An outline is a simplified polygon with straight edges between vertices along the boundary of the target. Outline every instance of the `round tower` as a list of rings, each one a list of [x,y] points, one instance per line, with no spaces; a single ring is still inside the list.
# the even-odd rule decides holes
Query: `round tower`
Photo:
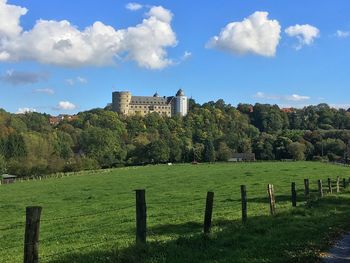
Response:
[[[187,97],[182,89],[179,89],[177,93],[176,94],[176,99],[175,112],[176,114],[180,114],[180,116],[186,116],[188,113],[188,105],[189,101]]]
[[[113,92],[112,97],[112,107],[113,111],[117,112],[121,114],[128,115],[130,102],[131,102],[131,96],[132,98],[131,92],[125,91],[122,91],[118,92]]]

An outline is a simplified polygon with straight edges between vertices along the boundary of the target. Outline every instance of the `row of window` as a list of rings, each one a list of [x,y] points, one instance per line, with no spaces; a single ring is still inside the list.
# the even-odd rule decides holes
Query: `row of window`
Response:
[[[141,108],[139,109],[144,108],[148,108],[149,106],[131,105],[130,108],[136,108],[134,109]],[[170,106],[153,106],[155,109],[170,109]],[[150,106],[152,107],[152,105]]]
[[[158,113],[161,114],[166,115],[168,113],[170,116],[170,112],[162,112],[160,111],[156,112],[158,111],[153,111]],[[136,114],[140,114],[142,112],[140,111],[135,111]],[[148,111],[144,111],[144,114],[150,113]]]
[[[134,104],[151,104],[149,103],[154,104],[159,104],[157,105],[163,104],[163,105],[168,103],[161,101],[133,101]]]

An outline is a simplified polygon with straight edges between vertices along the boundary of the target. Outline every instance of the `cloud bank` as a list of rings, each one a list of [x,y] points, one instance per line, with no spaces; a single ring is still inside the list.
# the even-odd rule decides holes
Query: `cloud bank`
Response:
[[[231,53],[243,55],[249,53],[269,57],[275,56],[277,47],[280,40],[281,26],[277,20],[271,20],[268,18],[269,12],[259,12],[257,11],[240,22],[233,22],[226,25],[217,36],[213,36],[207,44],[206,47],[227,51]]]
[[[47,74],[40,72],[28,72],[22,71],[8,70],[4,75],[0,76],[0,80],[9,84],[14,85],[20,85],[33,84],[39,82],[43,80],[47,80]]]
[[[66,20],[59,21],[51,20],[38,20],[32,29],[24,32],[20,24],[20,18],[27,13],[27,9],[19,6],[7,4],[7,0],[0,0],[0,61],[21,61],[25,60],[36,61],[41,63],[67,67],[96,66],[101,66],[112,65],[119,58],[135,61],[138,66],[149,69],[162,69],[172,64],[172,60],[168,58],[167,52],[167,48],[176,46],[177,42],[176,35],[171,26],[173,15],[170,11],[160,6],[154,6],[144,15],[146,16],[141,23],[133,27],[117,30],[99,21],[97,21],[90,26],[82,30],[77,27]]]

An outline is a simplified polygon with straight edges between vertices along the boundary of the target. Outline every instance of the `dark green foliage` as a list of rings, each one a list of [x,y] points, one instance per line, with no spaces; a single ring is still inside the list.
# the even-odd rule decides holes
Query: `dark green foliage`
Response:
[[[201,162],[226,161],[235,153],[255,153],[257,160],[269,160],[294,159],[343,161],[347,156],[347,145],[350,138],[350,112],[341,109],[337,110],[325,104],[297,109],[281,110],[277,105],[259,104],[240,104],[235,108],[221,100],[208,102],[201,105],[190,99],[190,111],[187,117],[174,116],[170,118],[154,113],[144,116],[123,116],[111,111],[108,107],[104,109],[95,109],[80,113],[71,120],[66,119],[57,125],[49,125],[49,115],[37,113],[30,113],[17,115],[8,113],[3,110],[0,111],[0,153],[4,156],[10,170],[17,174],[26,175],[64,171],[75,171],[101,167],[105,168],[123,165],[172,162]]]
[[[209,162],[215,162],[216,157],[214,145],[212,141],[211,140],[207,140],[205,143],[204,154],[204,161]]]
[[[0,176],[6,172],[7,170],[7,165],[5,159],[5,157],[4,156],[0,154]]]
[[[170,151],[169,147],[165,141],[161,140],[157,140],[152,142],[146,147],[146,151],[149,161],[152,163],[164,163],[169,161],[170,155]]]

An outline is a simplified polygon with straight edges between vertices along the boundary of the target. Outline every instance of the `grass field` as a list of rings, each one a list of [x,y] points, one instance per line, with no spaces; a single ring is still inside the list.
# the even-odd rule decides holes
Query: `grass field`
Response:
[[[267,163],[214,164],[133,167],[95,172],[85,172],[74,176],[26,182],[0,186],[0,263],[22,262],[25,213],[25,206],[38,205],[43,207],[40,235],[40,252],[41,262],[62,263],[139,262],[288,262],[317,262],[320,252],[328,248],[329,242],[343,230],[350,230],[350,193],[347,189],[343,194],[327,196],[319,200],[314,200],[306,205],[303,195],[303,179],[309,177],[312,194],[316,197],[317,179],[336,178],[350,178],[350,168],[326,164],[307,162],[288,163],[273,162]],[[135,247],[135,196],[133,189],[146,188],[148,223],[148,245],[144,247]],[[212,233],[207,237],[201,235],[206,193],[209,189],[215,191]],[[240,184],[247,185],[248,203],[248,222],[244,226],[241,222]],[[277,204],[277,215],[270,218],[266,188],[268,183],[274,184]],[[296,182],[298,193],[298,207],[293,209],[290,200],[290,182]]]

